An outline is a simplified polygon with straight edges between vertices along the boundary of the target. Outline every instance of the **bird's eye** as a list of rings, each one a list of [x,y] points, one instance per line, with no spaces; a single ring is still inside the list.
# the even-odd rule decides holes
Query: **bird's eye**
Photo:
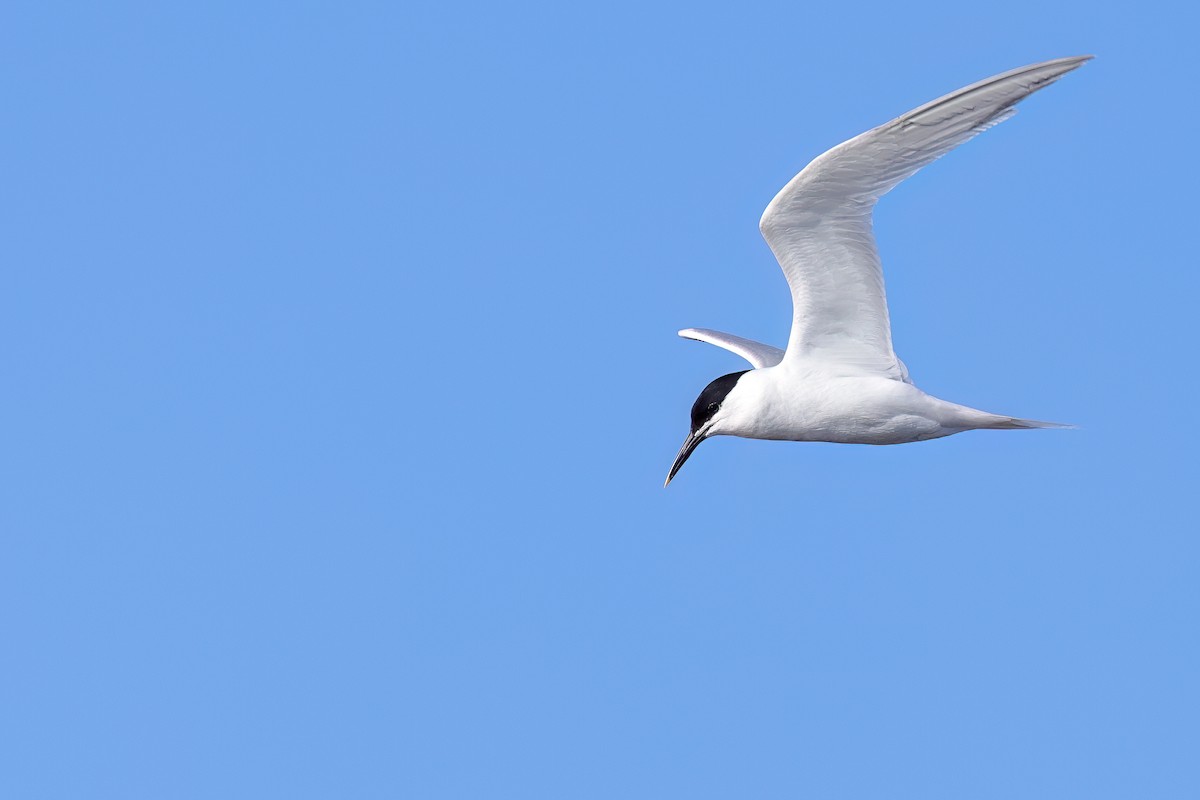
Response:
[[[719,403],[714,402],[709,404],[707,408],[709,414],[713,414],[717,411],[719,407]]]

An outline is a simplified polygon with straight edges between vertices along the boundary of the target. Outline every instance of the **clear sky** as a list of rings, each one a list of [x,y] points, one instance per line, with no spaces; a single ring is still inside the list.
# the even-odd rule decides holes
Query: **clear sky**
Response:
[[[0,796],[15,798],[943,798],[1200,797],[1200,546],[1197,504],[1195,15],[1182,4],[912,3],[278,3],[8,4],[0,16],[3,73],[0,520]],[[674,336],[679,327],[709,326],[783,345],[791,312],[784,282],[756,227],[765,203],[807,161],[832,145],[952,89],[1028,62],[1086,52],[1098,58],[1024,104],[1017,117],[933,165],[882,201],[877,218],[898,352],[927,391],[994,412],[1079,423],[1079,431],[985,432],[887,449],[719,439],[703,444],[667,491],[661,485],[702,386],[744,366],[734,355]]]

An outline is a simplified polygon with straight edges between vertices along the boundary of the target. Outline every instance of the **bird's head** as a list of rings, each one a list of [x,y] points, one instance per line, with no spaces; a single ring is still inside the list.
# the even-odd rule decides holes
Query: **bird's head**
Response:
[[[691,430],[673,463],[664,485],[668,485],[698,445],[707,437],[733,432],[730,423],[736,400],[735,387],[748,370],[722,376],[710,382],[700,394],[691,409]]]

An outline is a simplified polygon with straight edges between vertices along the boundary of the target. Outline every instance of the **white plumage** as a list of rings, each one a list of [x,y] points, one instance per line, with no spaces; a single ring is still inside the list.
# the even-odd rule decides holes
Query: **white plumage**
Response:
[[[701,395],[692,411],[692,431],[671,468],[667,484],[702,439],[718,434],[753,438],[891,444],[935,438],[973,429],[1064,427],[1059,425],[987,413],[934,398],[913,386],[906,367],[893,352],[882,270],[872,231],[872,213],[878,199],[916,171],[983,131],[1013,116],[1016,103],[1092,58],[1083,56],[1052,60],[1003,73],[944,96],[839,145],[813,160],[774,197],[761,217],[760,230],[781,265],[793,296],[793,321],[786,351],[741,337],[705,329],[684,329],[679,335],[720,346],[744,357],[756,369],[716,380]]]

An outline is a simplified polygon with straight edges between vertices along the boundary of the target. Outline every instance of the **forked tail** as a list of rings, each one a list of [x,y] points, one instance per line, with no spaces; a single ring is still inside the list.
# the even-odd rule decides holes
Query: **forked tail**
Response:
[[[1023,429],[1072,429],[1078,427],[1071,424],[1007,417],[996,417],[996,419],[983,427],[990,429],[1006,430]]]

